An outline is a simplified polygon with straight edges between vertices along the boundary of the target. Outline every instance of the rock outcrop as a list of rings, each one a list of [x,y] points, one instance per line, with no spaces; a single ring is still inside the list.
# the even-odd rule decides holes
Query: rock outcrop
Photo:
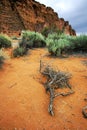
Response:
[[[40,3],[33,0],[0,0],[0,32],[6,33],[10,35],[18,35],[23,30],[32,30],[40,32],[44,27],[49,27],[55,25],[58,29],[62,30],[63,28],[66,34],[75,35],[76,35],[75,30],[74,31],[68,21],[64,21],[64,19],[63,18],[59,18],[57,13],[51,8],[49,7],[44,6],[46,5],[40,4]]]

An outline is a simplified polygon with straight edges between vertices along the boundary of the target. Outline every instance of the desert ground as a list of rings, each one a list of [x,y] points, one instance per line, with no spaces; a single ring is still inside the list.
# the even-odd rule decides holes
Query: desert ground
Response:
[[[42,48],[44,49],[34,49],[30,50],[28,54],[26,56],[22,57],[15,58],[11,58],[5,61],[5,64],[4,64],[2,69],[0,69],[0,130],[87,130],[87,119],[83,116],[82,112],[82,108],[87,105],[87,102],[83,99],[87,98],[87,65],[83,63],[86,61],[87,63],[87,57],[83,56],[74,56],[72,55],[66,58],[57,58],[49,56],[49,54],[46,48]],[[41,57],[45,63],[52,63],[53,66],[58,68],[59,70],[68,72],[72,74],[72,79],[71,77],[70,82],[72,86],[75,93],[65,97],[60,96],[55,98],[54,101],[54,111],[55,115],[51,116],[48,112],[49,99],[49,95],[45,90],[44,85],[41,83],[45,81],[44,80],[43,76],[40,74],[39,69],[40,65],[40,61]],[[8,52],[10,53],[10,49]],[[64,89],[61,90],[64,91]]]

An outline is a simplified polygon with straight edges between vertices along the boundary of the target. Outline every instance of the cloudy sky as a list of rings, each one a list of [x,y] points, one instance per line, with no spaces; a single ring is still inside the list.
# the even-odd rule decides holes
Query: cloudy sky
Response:
[[[77,33],[81,33],[82,34],[87,33],[87,0],[35,0],[46,5],[47,6],[49,6],[53,8],[55,12],[57,12],[59,17],[61,18],[62,17],[72,25],[73,29],[75,29]]]

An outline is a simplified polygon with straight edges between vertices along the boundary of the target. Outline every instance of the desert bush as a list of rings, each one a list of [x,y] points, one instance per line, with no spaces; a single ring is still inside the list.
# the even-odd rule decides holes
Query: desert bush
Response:
[[[75,52],[78,51],[87,51],[87,36],[85,35],[82,35],[78,36],[69,36],[67,37],[69,42],[70,42],[70,46],[69,49]]]
[[[27,53],[26,48],[20,47],[18,47],[14,49],[13,52],[13,57],[19,57],[25,55]]]
[[[74,51],[87,51],[87,36],[85,35],[81,35],[76,37],[75,37],[74,41],[73,45],[74,43]]]
[[[5,47],[3,48],[7,48],[11,47],[11,39],[6,35],[4,35],[0,34],[0,48]]]
[[[1,67],[4,62],[4,57],[2,56],[0,56],[0,69]]]
[[[48,50],[50,53],[56,56],[59,56],[64,52],[62,51],[67,52],[70,46],[70,41],[68,40],[68,36],[64,34],[60,35],[59,35],[56,33],[48,35],[48,38],[46,39]]]
[[[48,49],[49,52],[53,55],[58,56],[62,55],[63,51],[64,53],[73,52],[81,52],[79,51],[84,52],[84,51],[87,52],[87,36],[86,35],[76,36],[71,36],[63,34],[58,35],[57,33],[55,33],[48,35],[48,36],[46,40],[47,45]]]
[[[33,47],[37,48],[38,47],[42,47],[46,46],[46,43],[44,37],[42,36],[43,35],[37,32],[25,31],[22,33],[22,39],[20,43],[19,42],[20,46],[28,48],[33,48]]]
[[[4,62],[4,60],[9,59],[9,57],[7,53],[2,50],[4,49],[0,49],[0,68],[1,68]]]
[[[43,31],[42,29],[41,34],[45,36],[46,37],[48,37],[49,34],[56,33],[59,35],[63,33],[64,32],[62,28],[62,30],[60,30],[55,26],[50,26],[52,27],[47,27],[43,28]]]
[[[50,32],[51,34],[51,30],[47,27],[43,28],[43,30],[41,32],[41,34],[45,36],[46,38]]]

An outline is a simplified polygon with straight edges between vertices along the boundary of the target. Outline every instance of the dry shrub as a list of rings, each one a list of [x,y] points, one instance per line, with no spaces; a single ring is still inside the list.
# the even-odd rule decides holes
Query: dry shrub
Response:
[[[50,96],[50,101],[48,109],[49,113],[53,116],[54,115],[53,106],[53,99],[58,96],[62,95],[63,96],[67,96],[75,92],[72,90],[72,87],[70,83],[69,82],[70,77],[71,79],[71,75],[72,74],[68,73],[58,70],[53,69],[49,64],[45,66],[44,63],[43,64],[41,60],[40,62],[40,70],[41,74],[45,76],[47,80],[45,84],[44,85],[47,92],[49,92]],[[65,88],[63,87],[68,88],[69,88],[70,91],[66,93],[56,93],[56,89],[61,88]]]

